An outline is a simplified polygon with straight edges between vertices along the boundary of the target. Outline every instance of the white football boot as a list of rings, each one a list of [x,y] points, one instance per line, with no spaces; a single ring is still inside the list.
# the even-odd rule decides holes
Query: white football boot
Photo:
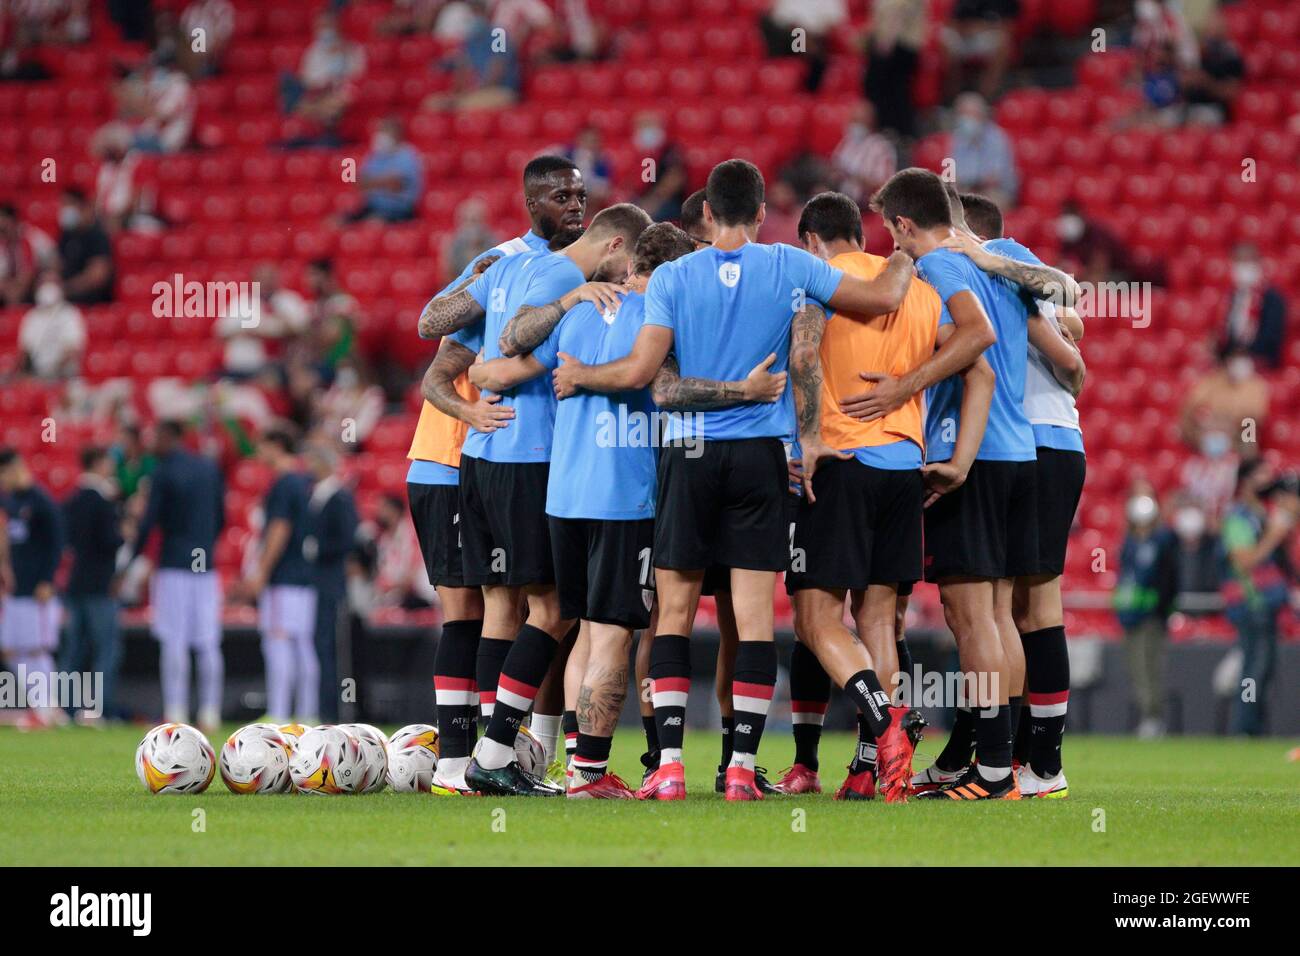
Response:
[[[1063,770],[1050,777],[1044,778],[1035,773],[1029,765],[1025,764],[1020,767],[1018,774],[1018,785],[1022,798],[1038,798],[1061,799],[1068,797],[1068,785]]]

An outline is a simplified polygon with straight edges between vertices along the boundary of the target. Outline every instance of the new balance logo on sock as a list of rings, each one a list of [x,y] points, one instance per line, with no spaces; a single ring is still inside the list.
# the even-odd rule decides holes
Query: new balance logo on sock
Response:
[[[735,729],[737,733],[746,734],[752,733],[753,729],[751,725],[746,723],[737,725]]]
[[[682,723],[682,718],[674,716],[665,718],[663,722],[666,726],[680,726]]]

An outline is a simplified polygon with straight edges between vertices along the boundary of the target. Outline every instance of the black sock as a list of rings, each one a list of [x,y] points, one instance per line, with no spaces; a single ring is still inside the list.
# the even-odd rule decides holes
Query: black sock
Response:
[[[850,773],[854,775],[867,771],[874,772],[876,764],[877,746],[875,737],[866,718],[859,712],[857,716],[858,736],[854,756],[848,769]]]
[[[935,763],[939,769],[950,773],[965,769],[970,764],[974,743],[975,718],[971,708],[958,706],[954,714],[954,721],[948,741]]]
[[[1011,736],[1010,709],[1008,704],[973,710],[975,724],[976,754],[977,763],[982,771],[1009,771],[1011,766]],[[994,779],[988,772],[984,772],[985,779]]]
[[[1061,771],[1061,752],[1068,702],[1070,678],[1068,650],[1065,627],[1057,626],[1022,635],[1026,656],[1029,708],[1029,728],[1028,761],[1035,773],[1045,777],[1053,776]]]
[[[607,772],[609,757],[613,738],[579,733],[575,742],[574,765],[574,774],[580,776],[587,782],[597,780]]]
[[[1023,695],[1009,697],[1008,707],[1009,711],[1009,722],[1011,734],[1013,763],[1017,758],[1015,746],[1018,737],[1022,713]]]
[[[657,727],[654,715],[641,717],[646,741],[647,752],[657,754],[660,748]]]
[[[906,706],[910,705],[910,699],[916,674],[913,673],[914,662],[907,644],[906,639],[899,639],[896,644],[899,671],[900,675],[900,691],[902,695],[900,703]]]
[[[521,724],[528,712],[558,649],[558,644],[544,631],[525,623],[502,666],[498,684],[494,711],[484,736],[502,745],[513,747]]]
[[[761,740],[776,680],[778,658],[775,642],[739,642],[737,650],[732,689],[734,728],[733,754],[727,766],[742,766],[752,771]]]
[[[812,651],[800,642],[796,642],[790,661],[790,685],[792,728],[795,745],[795,762],[815,771],[819,769],[818,753],[824,718],[830,695],[830,679]]]
[[[475,738],[475,709],[473,701],[476,693],[475,675],[477,651],[482,625],[481,619],[444,622],[435,653],[434,672],[435,699],[438,723],[440,756],[454,758],[468,757],[472,751]]]
[[[480,717],[480,728],[485,730],[494,708],[497,687],[503,663],[514,642],[484,635],[478,643],[475,674],[479,697]]]
[[[684,731],[686,704],[690,682],[690,647],[688,638],[681,635],[656,635],[651,651],[650,673],[658,740],[661,752],[669,751],[669,756],[680,763]]]
[[[720,766],[723,770],[729,765],[734,751],[734,716],[722,715],[721,720],[721,755]]]
[[[867,669],[854,674],[846,683],[843,689],[845,694],[857,708],[873,741],[883,735],[889,728],[891,719],[889,699],[874,671]]]
[[[1013,740],[1013,747],[1012,751],[1013,763],[1023,766],[1030,762],[1029,757],[1030,739],[1031,733],[1029,708],[1021,706],[1017,710],[1012,724]]]
[[[579,736],[579,729],[576,711],[570,710],[564,710],[562,716],[562,728],[565,739],[565,751],[566,763],[573,758],[577,748]]]

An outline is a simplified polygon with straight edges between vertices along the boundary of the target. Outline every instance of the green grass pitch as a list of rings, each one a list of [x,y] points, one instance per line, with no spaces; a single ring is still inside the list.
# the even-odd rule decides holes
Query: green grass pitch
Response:
[[[1300,865],[1300,762],[1287,762],[1294,740],[1175,739],[1154,743],[1095,737],[1066,738],[1066,755],[1072,795],[1066,800],[986,804],[840,804],[830,799],[853,743],[847,734],[826,734],[822,747],[824,795],[768,799],[760,804],[728,805],[712,789],[717,736],[697,730],[686,739],[689,799],[681,804],[442,797],[386,792],[360,797],[234,796],[217,777],[208,791],[196,796],[150,796],[135,779],[133,754],[144,728],[97,730],[74,727],[28,735],[0,727],[0,863],[23,865],[421,865],[477,864],[850,865],[878,861],[885,847],[902,864],[1235,865]],[[615,769],[631,783],[639,779],[639,732],[628,726],[615,740]],[[793,756],[789,734],[772,733],[764,743],[764,761],[775,772]],[[922,768],[938,751],[942,740],[932,735],[921,745],[916,765]]]

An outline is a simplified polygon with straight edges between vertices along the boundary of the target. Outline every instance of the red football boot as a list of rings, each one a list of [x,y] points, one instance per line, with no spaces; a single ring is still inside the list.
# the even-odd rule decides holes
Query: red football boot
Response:
[[[569,799],[636,799],[636,794],[616,775],[608,772],[593,781],[588,781],[580,774],[575,775],[570,784],[566,794]],[[574,782],[578,782],[579,786],[574,786]]]
[[[875,770],[867,769],[856,773],[849,773],[834,796],[834,800],[848,800],[852,801],[873,800],[876,794]]]
[[[909,721],[910,707],[890,707],[890,725],[885,734],[877,739],[877,760],[876,767],[878,788],[888,803],[906,803],[912,776],[912,762],[916,740],[920,733],[912,733],[914,721]]]
[[[808,793],[815,793],[820,794],[822,790],[818,773],[801,764],[796,763],[785,772],[781,780],[774,785],[774,792],[789,795]]]
[[[755,771],[737,766],[733,766],[726,769],[724,799],[728,801],[750,801],[765,799],[756,781]]]
[[[686,792],[683,764],[672,762],[663,765],[647,777],[640,789],[636,793],[637,799],[645,800],[650,799],[667,801],[674,800],[685,800]]]

